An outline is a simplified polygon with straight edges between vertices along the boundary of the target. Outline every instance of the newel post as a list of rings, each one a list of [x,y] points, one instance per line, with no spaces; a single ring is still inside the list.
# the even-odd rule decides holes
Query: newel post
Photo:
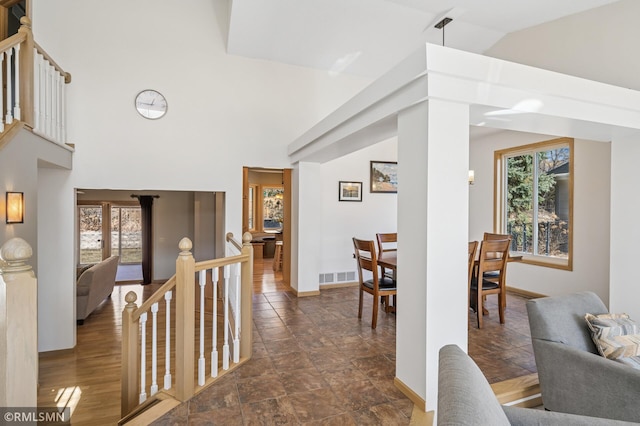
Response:
[[[31,20],[25,16],[20,19],[21,26],[18,31],[21,34],[25,34],[26,38],[20,50],[20,62],[19,66],[20,72],[20,83],[19,87],[20,93],[20,97],[19,101],[21,111],[20,120],[32,128],[34,128],[34,57],[35,45],[32,30]]]
[[[195,328],[195,260],[191,254],[192,242],[188,238],[184,238],[179,242],[180,253],[176,261],[176,398],[181,401],[185,401],[194,395],[194,350]]]
[[[249,260],[241,264],[241,304],[242,308],[241,313],[241,331],[240,354],[241,358],[250,358],[252,354],[252,328],[253,330],[252,309],[253,281],[253,245],[251,244],[252,236],[249,232],[244,232],[242,239],[243,243],[242,250],[242,255],[249,255]]]
[[[22,238],[11,238],[0,249],[0,308],[0,407],[37,407],[38,354],[37,339],[37,281],[31,266],[25,263],[32,257],[32,247]]]
[[[134,320],[133,314],[137,307],[136,303],[137,297],[135,292],[131,291],[126,294],[125,299],[127,303],[122,313],[122,332],[121,387],[121,416],[123,417],[132,411],[138,404],[140,368],[139,326],[139,321]]]

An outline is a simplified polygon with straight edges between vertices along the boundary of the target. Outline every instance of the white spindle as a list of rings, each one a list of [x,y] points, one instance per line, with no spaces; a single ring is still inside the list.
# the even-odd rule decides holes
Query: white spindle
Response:
[[[9,48],[6,52],[7,57],[6,60],[6,64],[7,98],[7,103],[6,124],[10,124],[13,122],[13,118],[12,111],[13,107],[12,84],[12,79],[11,60],[13,49]]]
[[[41,56],[34,47],[34,85],[33,89],[34,97],[34,128],[35,132],[40,131],[40,78]]]
[[[152,319],[152,367],[151,380],[152,382],[150,390],[150,395],[153,396],[158,391],[157,376],[157,324],[158,302],[151,305]]]
[[[239,362],[240,342],[239,336],[240,326],[240,265],[240,264],[236,262],[233,266],[233,283],[235,291],[234,292],[233,308],[234,322],[233,357],[234,364]]]
[[[200,297],[200,355],[198,361],[198,385],[203,386],[205,382],[205,369],[204,346],[204,325],[205,305],[204,301],[205,297],[206,275],[206,270],[201,270],[199,273]]]
[[[62,136],[62,132],[64,120],[64,101],[63,103],[64,95],[64,77],[58,72],[57,78],[58,88],[58,113],[57,117],[58,121],[56,129],[56,138],[58,142],[62,143],[66,142],[65,141]]]
[[[14,59],[15,67],[15,100],[14,115],[15,119],[19,120],[21,119],[20,96],[20,74],[19,70],[20,58],[20,44],[15,45],[15,61]]]
[[[0,98],[0,132],[4,132],[4,120],[2,114],[3,108],[4,110],[4,99],[1,95]],[[0,82],[2,81],[3,77],[3,68],[2,63],[4,59],[4,55],[3,52],[0,52]]]
[[[165,368],[164,385],[164,389],[171,389],[170,357],[170,305],[172,297],[172,291],[165,292],[166,310],[166,325],[165,336],[166,340],[165,347]]]
[[[228,295],[229,285],[230,266],[225,264],[224,269],[224,324],[223,351],[223,370],[227,370],[229,367],[229,346],[228,341],[229,319]]]
[[[66,142],[66,105],[65,86],[66,82],[65,80],[65,76],[61,76],[61,82],[62,86],[61,95],[61,142],[64,143]]]
[[[141,333],[141,348],[140,353],[141,353],[140,376],[140,388],[141,390],[139,398],[139,402],[140,404],[147,399],[146,388],[146,328],[147,314],[146,312],[140,315]]]
[[[217,287],[219,276],[218,272],[218,268],[214,268],[212,271],[213,297],[213,304],[212,327],[212,341],[211,364],[211,377],[218,377],[218,362],[217,339]]]
[[[56,88],[55,77],[56,69],[53,65],[49,64],[49,71],[47,75],[49,88],[48,94],[49,106],[49,117],[47,121],[49,125],[47,131],[47,135],[50,139],[53,135],[53,129],[55,125],[55,118],[56,92]]]
[[[46,86],[47,88],[46,92],[47,96],[45,100],[46,102],[46,128],[45,133],[47,137],[50,137],[52,133],[53,119],[53,67],[47,60],[47,65]]]
[[[51,89],[51,101],[50,99],[51,107],[51,125],[49,135],[50,139],[55,139],[55,131],[57,116],[57,81],[56,77],[57,71],[52,64],[50,69]]]

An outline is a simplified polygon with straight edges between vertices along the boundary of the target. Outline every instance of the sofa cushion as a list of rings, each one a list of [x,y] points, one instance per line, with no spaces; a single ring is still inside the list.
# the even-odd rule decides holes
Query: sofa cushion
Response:
[[[640,327],[626,314],[609,314],[593,315],[587,312],[585,319],[590,330],[592,338],[600,354],[605,357],[611,359],[616,359],[624,357],[631,357],[640,355]]]
[[[640,370],[640,356],[634,356],[632,357],[623,357],[613,360],[615,361],[631,367]]]

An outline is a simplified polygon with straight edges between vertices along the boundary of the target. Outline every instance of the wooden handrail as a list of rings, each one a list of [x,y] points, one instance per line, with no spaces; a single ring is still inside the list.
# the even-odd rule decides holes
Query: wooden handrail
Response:
[[[236,255],[223,258],[204,261],[198,262],[195,265],[195,270],[198,271],[216,268],[225,266],[250,260],[248,255]]]
[[[143,313],[148,311],[154,303],[160,302],[164,298],[164,294],[169,291],[176,286],[176,275],[174,275],[168,280],[148,299],[137,308],[132,314],[132,320],[138,320]]]
[[[18,32],[10,37],[1,41],[0,42],[0,52],[6,51],[10,48],[22,43],[26,40],[27,36],[23,33]]]
[[[233,238],[233,234],[232,232],[228,232],[226,235],[226,241],[232,243],[237,249],[241,251],[242,249],[242,245]]]
[[[65,76],[65,83],[68,84],[71,82],[71,74],[67,72],[64,71],[55,61],[38,43],[34,41],[34,45],[37,50],[49,63],[55,67],[55,68],[60,74]]]

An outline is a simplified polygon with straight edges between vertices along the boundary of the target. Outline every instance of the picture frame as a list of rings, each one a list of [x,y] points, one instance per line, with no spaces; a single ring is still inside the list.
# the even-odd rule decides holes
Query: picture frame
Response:
[[[349,201],[362,202],[362,182],[348,181],[339,181],[339,201]]]
[[[397,193],[397,162],[381,161],[370,161],[370,193]]]

